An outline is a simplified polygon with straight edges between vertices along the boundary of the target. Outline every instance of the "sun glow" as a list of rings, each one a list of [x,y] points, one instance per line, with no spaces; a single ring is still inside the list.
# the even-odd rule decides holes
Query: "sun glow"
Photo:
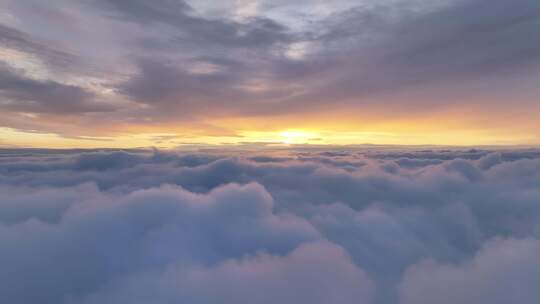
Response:
[[[44,133],[28,132],[6,128],[0,128],[0,147],[95,148],[125,148],[154,147],[165,149],[198,145],[289,145],[353,145],[370,144],[393,145],[421,145],[427,143],[434,145],[473,146],[484,145],[533,145],[538,142],[538,138],[533,135],[518,135],[511,133],[495,133],[488,130],[457,130],[424,132],[413,130],[409,132],[373,131],[355,131],[353,126],[348,130],[283,128],[275,130],[261,131],[240,130],[231,134],[222,134],[214,135],[203,132],[190,134],[149,129],[136,129],[125,132],[110,135],[104,134],[71,137],[53,133]]]
[[[307,143],[313,140],[317,137],[317,134],[313,132],[304,131],[298,130],[285,130],[287,131],[280,132],[279,135],[280,136],[282,140],[281,141],[286,144],[300,144]]]

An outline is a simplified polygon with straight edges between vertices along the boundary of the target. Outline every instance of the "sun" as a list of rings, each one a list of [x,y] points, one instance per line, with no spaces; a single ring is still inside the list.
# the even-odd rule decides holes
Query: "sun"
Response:
[[[283,143],[288,144],[300,144],[309,142],[309,141],[315,137],[317,135],[313,132],[298,130],[287,130],[279,133]]]

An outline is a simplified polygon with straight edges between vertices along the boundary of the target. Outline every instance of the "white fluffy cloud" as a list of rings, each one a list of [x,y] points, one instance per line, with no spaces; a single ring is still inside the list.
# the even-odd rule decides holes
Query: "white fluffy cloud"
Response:
[[[403,304],[444,303],[461,303],[465,304],[482,303],[500,304],[507,303],[518,303],[527,304],[537,303],[540,296],[540,291],[537,287],[540,282],[540,241],[536,239],[496,239],[486,243],[473,259],[458,265],[441,264],[431,260],[425,261],[411,267],[406,273],[400,288],[400,292]]]
[[[166,186],[119,195],[115,194],[93,193],[84,187],[66,190],[63,199],[73,201],[56,222],[47,221],[43,210],[36,210],[33,214],[25,210],[35,206],[31,199],[18,201],[21,213],[17,222],[11,219],[0,226],[0,241],[3,249],[0,255],[3,271],[0,275],[2,302],[21,303],[58,303],[67,298],[76,297],[95,292],[104,284],[119,277],[163,271],[167,266],[188,267],[199,265],[214,265],[223,261],[262,253],[280,255],[287,254],[303,243],[319,239],[318,232],[304,220],[293,216],[279,216],[272,213],[272,199],[260,185],[252,184],[246,186],[230,185],[219,188],[206,195],[197,195],[174,186]],[[55,205],[45,201],[48,197],[53,202],[63,196],[47,197],[48,191],[37,190],[34,195],[40,195],[47,204],[40,209],[50,209],[50,214],[61,213]],[[72,191],[78,191],[79,197],[72,197]],[[23,199],[29,195],[22,193]]]
[[[369,149],[326,151],[301,149],[275,152],[244,153],[240,158],[225,150],[192,154],[139,151],[109,152],[31,151],[3,150],[0,157],[0,303],[56,303],[79,304],[112,303],[366,303],[384,304],[439,303],[452,299],[452,303],[533,303],[538,296],[533,286],[540,281],[540,205],[540,153],[535,150],[503,151],[461,150],[437,150],[429,151]]]
[[[190,266],[186,267],[173,265],[161,272],[144,273],[140,276],[134,276],[114,282],[90,297],[83,303],[185,303],[322,303],[372,303],[373,289],[372,284],[365,274],[353,264],[341,248],[328,242],[315,242],[301,245],[286,256],[275,256],[264,254],[244,258],[240,260],[228,260],[213,267]]]

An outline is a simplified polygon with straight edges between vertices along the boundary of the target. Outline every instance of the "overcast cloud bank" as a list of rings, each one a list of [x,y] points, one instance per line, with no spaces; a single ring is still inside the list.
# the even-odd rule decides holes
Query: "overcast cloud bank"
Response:
[[[327,117],[328,112],[355,128],[377,123],[367,131],[376,131],[379,122],[394,124],[404,122],[434,127],[442,120],[462,129],[492,131],[501,139],[503,130],[511,135],[508,139],[521,135],[537,143],[539,106],[540,42],[536,37],[540,24],[538,0],[336,0],[327,3],[314,0],[289,1],[275,0],[242,1],[134,0],[68,0],[0,0],[0,126],[25,131],[38,130],[72,138],[86,136],[107,138],[126,131],[126,125],[135,127],[134,135],[148,129],[177,133],[181,142],[186,135],[242,135],[236,127],[218,121],[223,118],[251,119],[255,131],[276,124],[275,118],[285,119],[293,114],[304,118]],[[448,131],[445,123],[437,131]]]

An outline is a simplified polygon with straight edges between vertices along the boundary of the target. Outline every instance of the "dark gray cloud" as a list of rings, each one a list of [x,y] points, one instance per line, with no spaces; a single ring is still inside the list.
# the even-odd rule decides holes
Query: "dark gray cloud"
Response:
[[[166,0],[151,2],[141,1],[105,0],[103,1],[93,1],[99,5],[103,5],[107,10],[107,14],[113,16],[122,17],[136,22],[149,23],[169,23],[174,24],[178,22],[181,22],[188,18],[187,14],[192,8],[182,0]]]
[[[49,45],[44,41],[40,41],[31,35],[15,28],[0,24],[0,41],[3,48],[20,52],[29,56],[20,62],[9,55],[5,58],[0,58],[0,105],[5,111],[18,112],[60,114],[78,114],[92,112],[108,112],[114,110],[115,106],[100,101],[98,96],[86,88],[76,85],[63,83],[55,78],[43,77],[44,68],[49,69],[46,74],[62,73],[74,70],[76,76],[83,71],[76,69],[82,67],[77,56],[65,50]],[[36,67],[36,61],[38,65],[43,62],[44,67]]]
[[[114,17],[119,18],[146,25],[161,24],[172,26],[176,31],[172,38],[180,44],[194,44],[200,47],[215,46],[219,48],[268,47],[279,42],[286,42],[290,40],[286,27],[270,19],[262,17],[255,17],[243,22],[228,20],[219,16],[215,18],[208,18],[197,16],[191,6],[182,0],[162,0],[149,2],[145,1],[99,0],[95,3],[104,7],[105,14]]]
[[[492,1],[473,0],[459,2],[455,5],[419,18],[409,20],[397,30],[397,34],[404,38],[392,41],[397,45],[401,43],[402,47],[398,49],[401,54],[395,57],[401,65],[423,67],[443,75],[447,74],[459,77],[465,76],[472,77],[500,72],[507,72],[517,68],[527,68],[529,64],[538,64],[540,59],[538,53],[540,41],[527,39],[540,27],[540,5],[537,1],[519,0],[512,3],[498,0]],[[389,48],[389,53],[395,52],[393,48]],[[442,63],[449,60],[449,64]]]
[[[212,100],[211,107],[217,111],[244,112],[246,105],[234,101],[248,98],[261,111],[251,110],[251,114],[267,114],[313,111],[334,107],[344,102],[351,107],[358,103],[367,105],[372,98],[386,98],[386,102],[404,106],[403,111],[410,112],[427,104],[435,108],[459,106],[462,99],[475,99],[479,106],[501,102],[499,96],[508,92],[535,91],[522,77],[530,77],[531,70],[537,76],[539,44],[530,40],[539,26],[538,4],[534,1],[521,0],[510,4],[506,1],[471,0],[467,1],[453,1],[438,8],[412,8],[405,4],[390,6],[359,7],[346,12],[333,15],[308,32],[297,33],[289,43],[308,42],[307,55],[299,60],[293,60],[268,52],[253,54],[254,61],[247,60],[228,66],[225,72],[203,77],[184,73],[172,79],[179,79],[172,93],[180,107],[184,107],[183,101],[187,99],[201,100],[192,109],[209,107],[204,101]],[[264,83],[278,88],[284,79],[298,86],[293,90],[255,95],[237,89],[242,83],[264,74]],[[135,81],[127,84],[157,93],[163,89],[155,83],[155,79],[171,79],[171,70],[149,70],[142,67]],[[234,46],[227,46],[227,42],[214,37],[206,38],[207,34],[188,31],[182,41],[184,45],[203,40],[207,43],[217,43],[228,50],[236,60],[242,55],[232,50],[244,45],[228,37]],[[148,12],[154,21],[168,22],[168,17]],[[200,84],[205,90],[185,90],[190,83]],[[406,93],[416,100],[407,100],[406,105],[396,92]],[[202,45],[189,51],[203,54],[208,52]],[[257,34],[270,46],[275,40]],[[269,100],[273,102],[272,111],[265,106]],[[524,101],[529,105],[535,101],[526,97]],[[509,87],[499,90],[502,81]],[[186,10],[175,10],[184,16]],[[183,18],[172,18],[182,23]],[[284,50],[293,44],[284,44]],[[208,94],[201,98],[200,91]],[[481,88],[492,87],[492,91]]]
[[[451,1],[444,6],[434,9],[423,8],[413,9],[406,2],[399,5],[381,5],[370,8],[360,7],[332,17],[326,21],[327,25],[312,40],[323,45],[315,58],[322,59],[304,63],[299,69],[291,69],[286,65],[279,68],[282,74],[296,77],[299,71],[306,75],[313,74],[312,81],[325,80],[324,85],[315,87],[303,98],[323,102],[329,100],[365,103],[375,97],[384,98],[385,104],[394,103],[401,104],[405,101],[395,94],[408,94],[407,107],[416,111],[415,105],[459,107],[464,99],[473,99],[481,105],[492,104],[501,101],[497,95],[511,92],[508,97],[520,98],[518,91],[534,91],[534,87],[525,80],[529,77],[537,77],[540,60],[538,56],[540,45],[537,39],[530,40],[540,26],[540,7],[537,1],[520,0],[511,3],[507,1],[468,0],[464,1]],[[534,99],[527,99],[530,106]]]
[[[231,101],[231,97],[241,95],[239,92],[235,92],[234,85],[236,82],[233,75],[222,73],[210,75],[194,75],[180,68],[168,65],[158,61],[145,59],[141,59],[138,63],[139,73],[123,86],[122,91],[137,101],[149,104],[165,104],[175,108],[181,105],[181,109],[188,115],[195,111],[203,105],[210,102],[217,103],[221,102],[226,103],[234,103],[235,100]]]
[[[67,65],[72,64],[75,60],[75,56],[65,51],[59,50],[46,44],[45,42],[37,42],[28,34],[15,28],[0,24],[0,44],[4,47],[15,49],[31,54],[37,55],[39,58],[43,59],[43,61],[51,66]]]
[[[2,99],[0,102],[0,107],[8,110],[35,113],[74,113],[97,112],[110,111],[115,108],[111,105],[95,102],[96,95],[78,86],[64,84],[49,80],[38,80],[23,76],[14,69],[0,63],[0,96]]]

